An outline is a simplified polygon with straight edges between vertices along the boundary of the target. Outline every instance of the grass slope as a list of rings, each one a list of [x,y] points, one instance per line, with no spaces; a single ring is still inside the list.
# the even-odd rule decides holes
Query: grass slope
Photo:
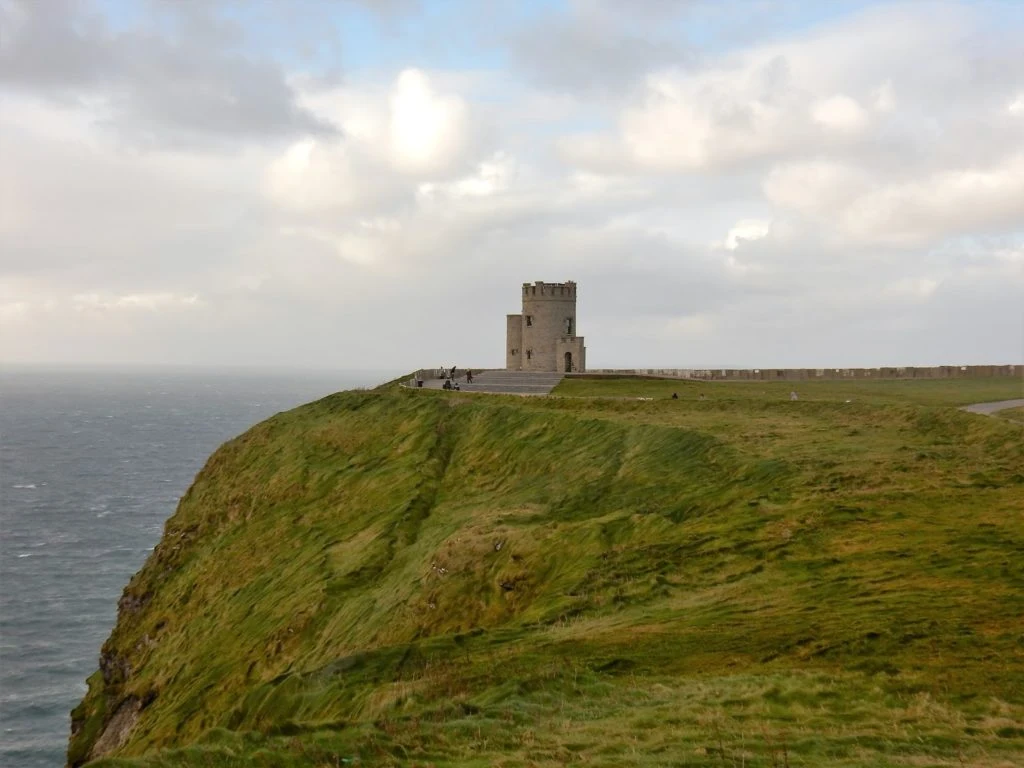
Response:
[[[1024,425],[960,412],[951,405],[1018,395],[1019,381],[815,383],[798,387],[802,400],[789,403],[790,384],[687,385],[676,381],[564,381],[552,398],[523,399],[393,389],[343,393],[277,416],[218,449],[183,499],[152,556],[124,591],[116,626],[74,719],[69,762],[114,748],[97,766],[555,765],[578,760],[594,765],[785,766],[1016,765],[1024,757]]]
[[[1009,408],[998,411],[996,415],[1000,417],[1009,419],[1020,423],[1024,423],[1024,407],[1012,407],[1014,408]]]

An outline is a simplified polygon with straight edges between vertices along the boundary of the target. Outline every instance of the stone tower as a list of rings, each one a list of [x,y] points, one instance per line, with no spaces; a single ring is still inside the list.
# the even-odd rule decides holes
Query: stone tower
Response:
[[[584,337],[576,335],[576,310],[577,288],[575,282],[547,283],[524,283],[522,289],[522,314],[507,314],[506,369],[514,371],[579,372],[585,371],[585,354]]]

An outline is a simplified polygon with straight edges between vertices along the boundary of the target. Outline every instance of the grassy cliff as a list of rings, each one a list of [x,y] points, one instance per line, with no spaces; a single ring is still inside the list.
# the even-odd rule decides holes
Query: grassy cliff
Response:
[[[124,590],[117,623],[74,719],[68,762],[110,766],[556,765],[577,760],[594,765],[789,766],[1011,765],[1024,763],[1024,425],[958,412],[954,404],[1020,396],[1020,381],[815,383],[802,385],[797,403],[778,387],[753,383],[705,385],[635,381],[566,381],[552,398],[523,399],[395,389],[342,393],[274,417],[218,449],[185,495],[148,562]]]

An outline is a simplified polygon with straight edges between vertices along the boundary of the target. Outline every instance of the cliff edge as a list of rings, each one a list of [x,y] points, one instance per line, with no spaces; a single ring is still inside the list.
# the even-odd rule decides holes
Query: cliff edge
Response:
[[[341,393],[272,418],[221,447],[197,476],[144,567],[129,583],[87,694],[73,713],[68,765],[442,765],[649,764],[844,765],[1013,763],[1024,758],[1024,458],[1021,426],[930,405],[740,398],[645,400],[483,397],[391,389]]]

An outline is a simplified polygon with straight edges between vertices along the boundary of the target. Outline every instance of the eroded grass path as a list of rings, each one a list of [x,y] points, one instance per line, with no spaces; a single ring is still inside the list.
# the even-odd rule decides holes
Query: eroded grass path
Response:
[[[1015,399],[973,404],[966,406],[961,409],[967,412],[986,415],[997,415],[1000,411],[1017,408],[1024,407],[1024,398],[1020,399]]]

